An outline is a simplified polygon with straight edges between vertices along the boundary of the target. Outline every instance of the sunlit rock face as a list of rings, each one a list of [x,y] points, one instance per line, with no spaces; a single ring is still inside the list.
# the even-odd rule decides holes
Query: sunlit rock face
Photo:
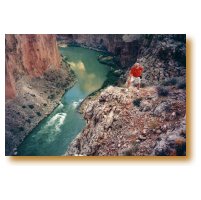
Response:
[[[23,34],[25,35],[17,34],[7,34],[5,37],[6,46],[5,49],[6,56],[5,60],[6,66],[6,98],[14,98],[16,95],[16,82],[24,75],[29,75],[32,77],[38,77],[42,75],[46,69],[50,67],[59,68],[60,66],[60,58],[58,50],[56,43],[56,39],[55,35],[29,34]]]

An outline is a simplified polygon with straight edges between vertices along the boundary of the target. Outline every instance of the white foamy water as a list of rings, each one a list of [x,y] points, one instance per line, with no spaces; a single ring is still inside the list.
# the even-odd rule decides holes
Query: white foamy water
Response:
[[[45,136],[47,142],[49,143],[53,142],[56,138],[56,137],[60,132],[61,131],[60,127],[62,126],[67,115],[66,113],[58,113],[52,117],[44,127],[44,128],[39,131],[34,137],[40,137],[40,135],[44,135],[44,138]]]
[[[58,131],[60,131],[60,128],[62,124],[63,124],[65,119],[67,115],[67,113],[58,113],[52,117],[45,127],[46,128],[50,128],[52,125],[52,129],[53,127]]]
[[[81,130],[85,127],[86,123],[82,116],[77,111],[78,105],[79,107],[81,101],[85,98],[91,93],[99,89],[107,78],[107,74],[110,68],[98,62],[97,59],[100,53],[86,49],[81,48],[77,47],[70,47],[66,48],[62,48],[61,51],[62,55],[67,57],[69,63],[77,78],[76,84],[70,89],[66,92],[57,108],[33,130],[30,134],[23,142],[18,149],[18,155],[44,155],[52,156],[55,155],[62,155],[66,152],[69,145]]]
[[[78,107],[77,106],[84,100],[82,99],[78,100],[80,101],[74,101],[72,102],[72,106],[74,109]]]

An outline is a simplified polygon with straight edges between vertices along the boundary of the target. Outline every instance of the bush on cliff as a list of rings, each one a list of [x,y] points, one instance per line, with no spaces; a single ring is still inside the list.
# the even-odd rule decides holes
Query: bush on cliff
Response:
[[[160,85],[157,89],[158,95],[161,96],[168,96],[169,92],[170,91],[166,88],[164,87],[160,87]]]
[[[30,109],[33,109],[34,107],[35,106],[31,104],[29,105],[28,105]]]
[[[177,79],[176,78],[172,78],[163,82],[163,85],[166,86],[176,85],[177,81]]]
[[[133,102],[133,105],[139,107],[140,107],[140,106],[142,99],[143,98],[137,98],[139,99],[135,99]]]
[[[184,80],[183,82],[179,82],[177,86],[178,89],[186,89],[186,82]]]

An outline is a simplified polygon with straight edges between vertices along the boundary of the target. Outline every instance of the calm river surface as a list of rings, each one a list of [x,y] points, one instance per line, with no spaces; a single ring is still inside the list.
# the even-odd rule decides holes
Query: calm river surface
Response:
[[[109,67],[98,62],[96,57],[101,54],[95,51],[83,48],[77,47],[67,47],[65,48],[59,48],[62,55],[67,57],[70,64],[77,77],[78,81],[71,89],[66,92],[61,101],[61,103],[49,116],[39,123],[39,125],[27,136],[23,142],[18,148],[18,155],[27,156],[56,156],[63,155],[66,151],[70,143],[85,126],[85,121],[82,116],[78,113],[76,109],[80,102],[85,98],[91,93],[101,87],[103,83],[106,79],[107,74],[109,71]]]

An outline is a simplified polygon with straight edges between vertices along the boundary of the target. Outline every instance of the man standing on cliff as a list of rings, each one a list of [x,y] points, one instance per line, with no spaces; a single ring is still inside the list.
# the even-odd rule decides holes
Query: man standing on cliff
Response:
[[[137,88],[139,92],[141,82],[142,74],[144,69],[143,66],[138,63],[135,63],[131,68],[129,74],[128,82],[127,83],[127,87],[129,88],[132,82],[134,87],[137,82]]]

